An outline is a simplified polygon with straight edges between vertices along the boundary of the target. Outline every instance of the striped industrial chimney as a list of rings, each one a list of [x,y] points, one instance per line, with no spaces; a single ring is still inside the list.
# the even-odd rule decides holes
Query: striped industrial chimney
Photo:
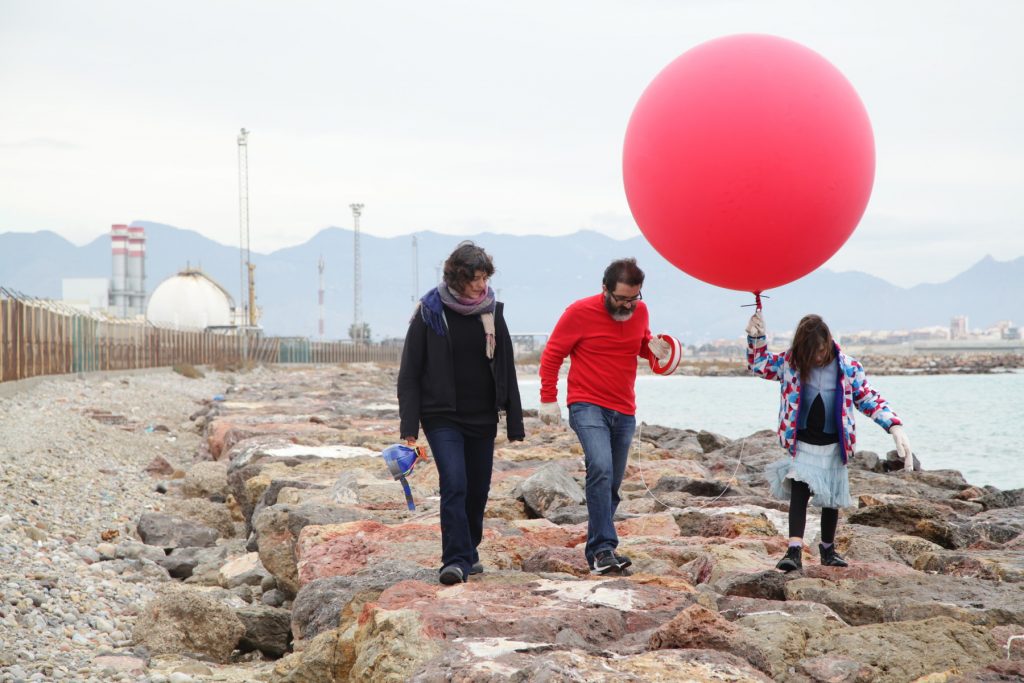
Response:
[[[109,304],[114,315],[122,317],[127,316],[128,299],[126,277],[126,264],[128,248],[128,226],[121,224],[113,224],[111,231],[112,269]]]
[[[144,228],[140,226],[129,226],[128,231],[128,249],[126,265],[127,287],[128,293],[127,316],[144,315],[145,305],[145,289],[144,285],[145,269],[144,265],[145,257],[145,239]]]

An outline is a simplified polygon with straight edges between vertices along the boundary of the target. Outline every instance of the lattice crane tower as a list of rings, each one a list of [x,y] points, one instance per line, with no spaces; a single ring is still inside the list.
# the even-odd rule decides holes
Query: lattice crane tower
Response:
[[[360,203],[354,203],[350,205],[354,219],[354,288],[353,341],[365,341],[361,307],[361,258],[360,235],[360,218],[364,204]]]

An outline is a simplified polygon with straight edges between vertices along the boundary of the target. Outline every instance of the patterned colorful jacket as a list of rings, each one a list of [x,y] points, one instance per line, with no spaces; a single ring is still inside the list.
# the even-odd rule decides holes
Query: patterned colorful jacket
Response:
[[[856,443],[855,407],[878,424],[888,432],[891,427],[903,423],[890,408],[884,398],[870,387],[863,366],[856,360],[842,353],[836,343],[835,350],[839,361],[838,384],[836,395],[837,411],[842,416],[839,422],[843,461],[847,462],[854,452]],[[754,338],[747,336],[747,364],[750,371],[766,379],[779,381],[781,385],[781,398],[778,431],[781,445],[791,454],[795,456],[797,424],[801,389],[799,373],[791,363],[791,351],[781,354],[768,352],[765,337]]]

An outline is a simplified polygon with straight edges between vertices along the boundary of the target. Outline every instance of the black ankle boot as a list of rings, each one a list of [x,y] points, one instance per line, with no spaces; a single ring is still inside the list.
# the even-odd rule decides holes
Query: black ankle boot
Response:
[[[821,564],[825,566],[844,567],[848,567],[848,563],[837,552],[834,544],[830,545],[827,549],[823,544],[819,544],[820,558]]]
[[[788,572],[802,569],[802,546],[790,546],[787,550],[786,555],[777,563],[776,568],[788,573]]]

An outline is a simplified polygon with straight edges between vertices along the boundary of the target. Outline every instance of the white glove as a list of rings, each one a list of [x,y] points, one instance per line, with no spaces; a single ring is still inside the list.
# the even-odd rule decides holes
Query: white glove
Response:
[[[551,402],[541,402],[538,411],[538,416],[544,424],[553,425],[557,425],[561,423],[562,419],[561,411],[557,401]]]
[[[766,335],[766,326],[761,311],[757,310],[751,317],[746,327],[746,331],[748,336],[756,338],[761,337]]]
[[[902,425],[893,425],[888,432],[893,437],[898,455],[904,460],[904,471],[914,471],[913,452],[909,440],[905,433]]]
[[[649,349],[662,366],[670,360],[672,349],[670,343],[659,337],[652,337],[648,343]]]

